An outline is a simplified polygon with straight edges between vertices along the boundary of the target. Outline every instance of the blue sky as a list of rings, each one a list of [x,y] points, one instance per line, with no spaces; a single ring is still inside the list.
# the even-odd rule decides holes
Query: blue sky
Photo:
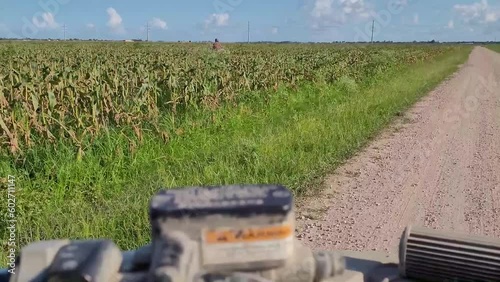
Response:
[[[222,41],[247,41],[247,23],[250,22],[250,36],[252,41],[268,40],[273,41],[362,41],[370,39],[372,23],[375,19],[375,40],[411,41],[430,40],[448,41],[465,40],[500,40],[500,0],[438,0],[434,1],[414,0],[184,0],[180,1],[166,0],[35,0],[0,0],[0,37],[63,38],[65,25],[67,38],[129,39],[136,38],[146,39],[146,25],[150,25],[150,40],[185,41],[212,40],[217,37]]]

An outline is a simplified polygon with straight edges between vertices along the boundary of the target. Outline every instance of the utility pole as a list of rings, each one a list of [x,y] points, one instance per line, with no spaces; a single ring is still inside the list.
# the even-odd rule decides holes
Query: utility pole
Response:
[[[248,29],[247,33],[248,35],[247,40],[249,44],[250,42],[250,21],[248,21]]]
[[[147,40],[145,41],[149,42],[149,35],[150,29],[149,22],[147,22],[147,26],[146,30],[147,34]]]
[[[371,43],[373,43],[374,31],[374,22],[375,22],[373,19],[372,26],[372,30],[371,39]]]
[[[66,38],[66,24],[64,24],[63,27],[63,32],[64,36],[63,34],[64,38],[63,36],[65,42]]]

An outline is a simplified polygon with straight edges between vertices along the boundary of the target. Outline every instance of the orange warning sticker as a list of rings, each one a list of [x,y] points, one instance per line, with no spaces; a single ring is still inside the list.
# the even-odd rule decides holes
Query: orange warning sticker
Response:
[[[206,244],[240,243],[247,243],[264,241],[277,240],[285,239],[293,235],[292,229],[290,225],[283,225],[279,226],[257,227],[250,228],[232,229],[206,230],[204,233],[204,240]]]

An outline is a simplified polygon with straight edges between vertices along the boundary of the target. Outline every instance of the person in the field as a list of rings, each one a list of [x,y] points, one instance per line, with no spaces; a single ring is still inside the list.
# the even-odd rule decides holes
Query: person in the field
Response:
[[[213,50],[218,51],[223,50],[223,48],[218,39],[216,38],[214,43],[213,46]]]

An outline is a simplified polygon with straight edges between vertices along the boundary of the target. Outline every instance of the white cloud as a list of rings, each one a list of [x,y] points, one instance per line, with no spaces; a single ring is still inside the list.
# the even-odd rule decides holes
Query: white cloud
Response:
[[[278,27],[274,27],[271,29],[271,33],[273,34],[277,34],[279,31]]]
[[[168,27],[166,21],[162,20],[158,18],[153,18],[150,23],[152,27],[161,29],[165,30],[169,28]]]
[[[500,11],[496,11],[498,12],[490,12],[486,14],[485,21],[487,23],[497,22],[499,20],[500,16]]]
[[[125,31],[123,27],[123,22],[122,18],[119,14],[115,9],[111,7],[106,10],[108,15],[108,20],[107,24],[114,32],[119,33],[124,33]]]
[[[333,11],[333,0],[316,0],[314,4],[314,7],[311,13],[311,16],[315,18],[320,18],[331,15]]]
[[[373,9],[366,4],[364,0],[314,0],[314,2],[310,14],[312,21],[312,28],[321,28],[336,25],[340,25],[345,23],[349,20],[361,20],[368,19],[372,13],[374,13]]]
[[[213,14],[208,17],[205,21],[205,28],[214,27],[212,26],[218,27],[227,26],[229,22],[229,14],[225,13],[221,13],[223,14]]]
[[[480,0],[482,1],[468,5],[464,4],[460,4],[454,5],[454,11],[460,15],[462,20],[466,23],[471,24],[487,24],[491,23],[496,22],[500,19],[500,9],[490,6],[487,0]]]
[[[366,18],[370,16],[370,10],[365,3],[364,0],[339,0],[340,4],[343,9],[343,13],[346,15],[351,16],[357,16],[362,18]]]
[[[416,12],[416,14],[414,14],[413,21],[413,23],[417,25],[418,23],[419,25],[419,16]]]
[[[448,23],[447,28],[450,29],[454,29],[454,21],[452,20],[451,19]]]
[[[95,27],[95,25],[93,23],[89,23],[85,26],[90,29],[96,28]]]
[[[53,14],[51,13],[44,13],[41,15],[41,19],[40,19],[36,16],[32,17],[32,22],[37,28],[42,29],[55,29],[59,27],[60,25],[56,22]]]

